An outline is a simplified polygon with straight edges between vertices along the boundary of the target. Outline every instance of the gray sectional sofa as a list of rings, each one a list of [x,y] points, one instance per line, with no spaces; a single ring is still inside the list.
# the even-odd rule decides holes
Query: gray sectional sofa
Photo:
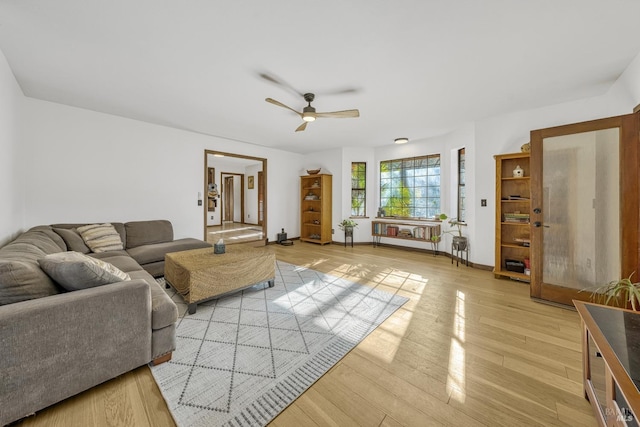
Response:
[[[93,252],[77,231],[87,224],[57,224],[33,227],[0,249],[0,425],[12,422],[149,362],[160,363],[169,359],[175,347],[175,323],[177,319],[177,307],[153,277],[163,275],[165,253],[212,246],[202,241],[190,238],[174,240],[171,222],[163,220],[111,223],[119,236],[121,249]],[[68,275],[66,259],[70,256],[88,261],[89,267],[81,271],[94,274],[94,268],[100,272],[98,285],[82,281],[81,275]],[[100,270],[106,266],[118,272]],[[61,280],[59,274],[67,275]]]

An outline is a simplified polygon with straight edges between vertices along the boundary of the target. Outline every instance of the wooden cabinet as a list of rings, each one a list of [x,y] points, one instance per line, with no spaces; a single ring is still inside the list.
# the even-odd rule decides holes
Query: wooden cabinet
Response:
[[[323,244],[331,243],[332,239],[332,176],[327,174],[310,175],[301,176],[301,231],[300,240],[314,243]]]
[[[505,277],[522,280],[529,281],[531,276],[525,272],[529,271],[531,235],[530,230],[531,200],[530,153],[515,153],[494,156],[496,161],[496,205],[495,228],[495,263],[494,274],[498,277]]]

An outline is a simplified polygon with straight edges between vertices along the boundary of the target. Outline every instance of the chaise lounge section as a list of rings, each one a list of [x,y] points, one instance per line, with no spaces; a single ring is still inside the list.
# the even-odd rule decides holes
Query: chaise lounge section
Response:
[[[164,255],[169,252],[209,247],[208,243],[195,239],[173,240],[173,227],[169,221],[155,220],[124,223],[110,223],[118,236],[110,236],[121,249],[93,252],[78,231],[89,224],[57,224],[33,227],[0,250],[0,425],[10,423],[149,362],[160,363],[170,359],[175,346],[175,323],[178,315],[176,306],[153,277],[162,275],[164,270]],[[93,274],[97,264],[119,277],[115,282],[97,286],[67,273],[68,259],[88,261],[89,267],[83,266],[83,275],[87,270]],[[63,279],[53,280],[43,269],[56,278],[62,273],[67,274]]]

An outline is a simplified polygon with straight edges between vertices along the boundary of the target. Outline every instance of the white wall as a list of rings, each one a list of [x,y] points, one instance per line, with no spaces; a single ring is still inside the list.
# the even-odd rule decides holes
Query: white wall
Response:
[[[368,202],[367,212],[370,217],[375,217],[379,200],[379,162],[385,160],[440,153],[442,168],[442,210],[449,215],[455,215],[455,192],[448,177],[452,175],[454,162],[453,155],[458,148],[466,147],[466,161],[467,227],[464,232],[469,237],[470,251],[469,256],[471,261],[478,264],[494,266],[495,218],[495,154],[519,152],[522,144],[529,142],[531,130],[544,128],[631,113],[634,107],[640,103],[640,55],[638,55],[607,93],[601,96],[492,117],[465,125],[446,135],[423,140],[413,140],[404,145],[394,145],[391,141],[388,145],[375,148],[373,164],[368,164]],[[342,160],[341,172],[334,175],[334,197],[333,218],[334,224],[346,217],[350,206],[350,161],[360,161],[363,155],[370,159],[370,151],[359,149],[344,149],[342,153],[324,152],[321,160],[333,165],[331,155]],[[354,240],[360,242],[370,241],[370,221],[363,220],[354,235]],[[399,245],[424,248],[425,244],[395,239],[386,242]],[[314,164],[319,152],[307,157],[306,165]],[[439,249],[449,248],[449,236]],[[487,199],[487,207],[480,207],[481,199]],[[344,236],[335,234],[333,239],[339,241]]]
[[[19,174],[19,154],[20,150],[19,123],[20,107],[23,96],[3,53],[0,50],[0,154],[0,201],[0,246],[16,237],[24,226],[23,219],[22,184]]]
[[[204,206],[197,206],[197,194],[203,190],[204,175],[204,150],[208,149],[267,158],[268,225],[267,236],[273,241],[282,226],[290,230],[292,236],[299,235],[297,207],[299,203],[298,170],[301,166],[302,156],[296,154],[170,128],[29,98],[25,98],[23,124],[25,150],[30,153],[29,159],[22,163],[25,179],[25,226],[58,222],[93,221],[124,221],[162,218],[172,221],[176,237],[203,237]]]
[[[451,172],[451,154],[456,147],[466,146],[468,230],[471,248],[470,259],[476,263],[493,266],[495,184],[493,155],[519,151],[521,145],[529,140],[530,130],[628,113],[640,102],[640,54],[630,65],[608,92],[602,96],[488,118],[465,126],[450,134],[401,146],[391,145],[368,150],[354,149],[330,150],[305,156],[225,139],[198,134],[24,97],[0,51],[0,196],[4,202],[0,207],[0,243],[4,243],[25,228],[42,223],[85,221],[123,221],[166,217],[173,222],[177,237],[203,237],[203,206],[197,206],[197,193],[202,191],[204,149],[210,149],[267,158],[268,238],[273,241],[282,227],[293,237],[299,235],[299,177],[306,168],[321,167],[333,175],[334,204],[333,217],[334,224],[347,217],[350,197],[348,165],[364,156],[374,164],[368,166],[369,173],[368,216],[375,216],[378,200],[378,165],[380,160],[441,152],[444,177]],[[355,241],[370,241],[369,224],[358,227]],[[452,191],[445,179],[442,190],[444,207],[451,206]],[[487,208],[480,208],[480,199],[488,199]],[[340,240],[342,235],[334,234],[334,240]]]
[[[334,226],[336,232],[334,235],[334,241],[340,242],[344,242],[344,231],[340,230],[337,224],[343,220],[349,218],[351,213],[351,166],[352,162],[366,162],[366,181],[367,185],[366,204],[366,214],[367,218],[359,218],[355,220],[358,225],[354,230],[353,242],[371,242],[371,221],[376,215],[380,197],[376,197],[374,191],[374,181],[378,175],[379,168],[375,161],[375,148],[344,148],[342,151],[342,157],[341,174],[344,178],[341,183],[335,183],[334,186],[339,186],[341,193],[336,193],[340,199],[341,210],[338,213],[334,208],[335,216],[337,219]]]

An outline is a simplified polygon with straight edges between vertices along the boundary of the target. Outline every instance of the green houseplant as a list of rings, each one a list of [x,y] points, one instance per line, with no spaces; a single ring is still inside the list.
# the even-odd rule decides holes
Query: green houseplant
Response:
[[[458,250],[465,250],[468,242],[467,237],[462,235],[462,227],[467,225],[465,223],[456,219],[458,218],[449,218],[446,214],[442,213],[436,217],[436,218],[442,221],[448,220],[449,228],[450,229],[442,231],[441,235],[432,237],[432,240],[436,241],[440,241],[442,234],[451,234],[453,237],[452,243],[453,249]]]
[[[355,220],[351,219],[343,219],[338,225],[338,226],[341,230],[352,229],[358,226],[358,224]]]
[[[605,285],[592,289],[590,298],[592,302],[606,305],[610,305],[625,308],[631,307],[634,311],[640,310],[640,283],[631,280],[635,272],[628,277],[611,281]]]

